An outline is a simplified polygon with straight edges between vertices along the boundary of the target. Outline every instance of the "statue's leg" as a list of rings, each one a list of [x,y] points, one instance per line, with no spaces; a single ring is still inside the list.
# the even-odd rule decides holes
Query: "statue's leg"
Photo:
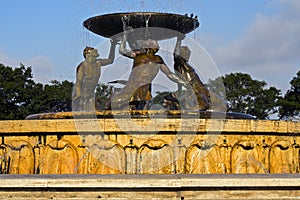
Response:
[[[130,90],[124,89],[124,88],[122,89],[112,97],[111,106],[112,109],[117,109],[117,110],[121,109],[122,110],[129,106],[129,102],[131,94]]]
[[[209,109],[209,100],[208,96],[204,95],[206,94],[200,93],[195,94],[197,95],[198,105],[199,108],[197,109],[204,111]]]

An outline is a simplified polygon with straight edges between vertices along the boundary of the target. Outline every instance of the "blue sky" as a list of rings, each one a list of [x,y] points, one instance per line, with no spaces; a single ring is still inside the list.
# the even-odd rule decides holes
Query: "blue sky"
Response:
[[[222,75],[231,72],[241,72],[251,74],[254,79],[265,80],[269,86],[275,86],[285,92],[289,87],[289,82],[300,68],[300,59],[299,55],[300,45],[300,0],[228,0],[224,1],[216,0],[160,0],[148,1],[134,0],[130,1],[120,0],[64,0],[60,1],[38,0],[0,0],[0,23],[1,27],[0,40],[0,63],[14,67],[18,67],[20,62],[33,68],[34,79],[39,82],[47,83],[54,79],[75,81],[75,68],[82,60],[82,50],[86,45],[94,46],[108,39],[106,39],[89,32],[82,25],[83,21],[92,16],[114,12],[149,11],[169,12],[181,14],[192,13],[198,16],[201,26],[196,32],[189,34],[204,47],[213,59]]]

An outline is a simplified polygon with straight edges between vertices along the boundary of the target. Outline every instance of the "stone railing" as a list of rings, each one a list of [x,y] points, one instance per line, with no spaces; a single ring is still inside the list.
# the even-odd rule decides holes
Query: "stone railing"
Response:
[[[0,173],[5,174],[223,174],[296,173],[300,172],[299,152],[300,148],[300,123],[288,121],[241,120],[228,119],[224,120],[198,119],[186,119],[172,118],[168,119],[154,118],[138,118],[129,120],[121,118],[103,118],[101,119],[51,119],[0,121],[0,135],[1,139],[0,152]]]

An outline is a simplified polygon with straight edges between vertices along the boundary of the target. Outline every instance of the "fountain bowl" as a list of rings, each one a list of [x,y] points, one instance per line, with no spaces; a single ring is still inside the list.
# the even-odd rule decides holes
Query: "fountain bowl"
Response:
[[[126,13],[118,13],[106,14],[93,17],[85,20],[83,24],[87,29],[96,34],[104,37],[109,38],[123,32],[123,23],[122,18],[127,18],[126,25],[134,29],[140,29],[142,32],[147,30],[147,34],[140,34],[142,38],[135,38],[138,39],[148,39],[163,40],[172,38],[178,36],[178,34],[185,34],[189,33],[199,27],[200,24],[197,18],[193,18],[186,15],[174,14],[170,13],[148,12],[130,12]],[[166,29],[171,30],[166,32]],[[149,27],[149,30],[146,29]]]

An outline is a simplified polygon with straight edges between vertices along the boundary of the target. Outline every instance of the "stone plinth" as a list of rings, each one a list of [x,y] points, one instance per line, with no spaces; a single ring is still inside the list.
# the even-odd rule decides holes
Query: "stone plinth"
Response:
[[[205,200],[234,199],[251,199],[255,200],[270,199],[300,199],[300,178],[299,174],[289,175],[145,175],[140,175],[2,175],[0,182],[0,198],[3,199],[67,199],[174,199],[178,200],[189,199]]]

